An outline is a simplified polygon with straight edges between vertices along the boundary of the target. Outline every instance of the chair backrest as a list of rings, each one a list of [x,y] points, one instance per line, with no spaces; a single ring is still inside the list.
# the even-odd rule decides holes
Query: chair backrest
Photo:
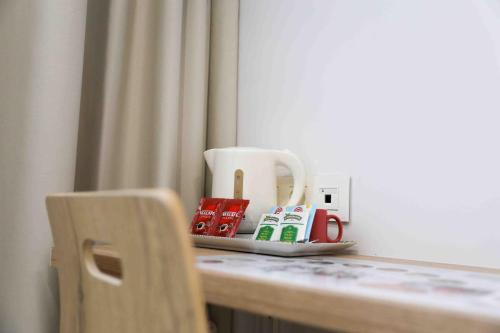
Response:
[[[166,190],[128,190],[116,191],[73,193],[48,195],[46,203],[56,250],[60,259],[58,266],[61,307],[60,331],[66,333],[135,332],[206,332],[207,328],[203,298],[199,281],[194,266],[194,258],[187,232],[186,219],[176,193]],[[121,276],[108,275],[96,265],[93,247],[107,244],[117,252],[121,260]]]

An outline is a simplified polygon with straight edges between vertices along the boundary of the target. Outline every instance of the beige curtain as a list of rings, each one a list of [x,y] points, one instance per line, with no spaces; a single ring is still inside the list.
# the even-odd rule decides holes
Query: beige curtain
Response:
[[[146,0],[32,1],[0,0],[0,162],[0,332],[56,332],[58,295],[55,271],[48,266],[52,242],[44,205],[44,197],[51,192],[137,187],[167,186],[179,192],[188,212],[192,211],[204,189],[204,164],[202,153],[207,147],[235,145],[236,139],[236,105],[238,14],[238,0]],[[216,130],[220,125],[225,131]]]
[[[236,124],[238,0],[110,1],[93,0],[88,3],[84,70],[75,189],[80,190],[140,187],[169,187],[178,191],[188,211],[193,211],[204,190],[204,162],[202,153],[206,148],[236,145]],[[224,126],[224,131],[217,130],[217,126]]]
[[[0,5],[0,326],[0,332],[57,332],[58,322],[58,298],[56,272],[48,266],[52,242],[50,230],[46,215],[44,199],[47,193],[73,190],[77,136],[85,31],[86,1],[69,1],[65,0],[35,1],[1,0]]]

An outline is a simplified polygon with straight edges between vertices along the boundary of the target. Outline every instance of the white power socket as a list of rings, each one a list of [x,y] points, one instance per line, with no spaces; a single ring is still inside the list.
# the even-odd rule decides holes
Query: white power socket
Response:
[[[350,177],[342,174],[319,174],[314,176],[311,188],[311,198],[310,202],[317,204],[317,208],[329,210],[327,212],[336,215],[344,222],[350,222]]]

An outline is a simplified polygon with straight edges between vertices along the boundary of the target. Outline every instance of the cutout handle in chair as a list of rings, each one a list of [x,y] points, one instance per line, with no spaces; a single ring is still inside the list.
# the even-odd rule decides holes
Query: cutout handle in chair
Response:
[[[106,283],[116,286],[121,286],[123,279],[123,275],[121,259],[119,254],[110,243],[88,239],[83,242],[83,259],[87,270],[90,275],[95,278]]]

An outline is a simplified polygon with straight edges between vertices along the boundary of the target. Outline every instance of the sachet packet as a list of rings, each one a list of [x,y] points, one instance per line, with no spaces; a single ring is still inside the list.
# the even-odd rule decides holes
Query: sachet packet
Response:
[[[210,233],[213,228],[220,213],[224,199],[216,198],[201,198],[199,204],[195,213],[192,220],[191,227],[191,233],[199,235],[210,235]]]
[[[256,240],[279,241],[280,227],[282,220],[283,222],[284,211],[283,207],[276,206],[271,209],[270,213],[266,213],[262,214],[261,218],[252,238]]]
[[[222,237],[234,237],[238,229],[242,219],[245,211],[249,203],[249,200],[241,199],[225,199],[222,204],[218,217],[215,223],[213,223],[209,232],[210,235]]]
[[[316,209],[316,204],[310,205],[290,206],[286,207],[283,219],[280,226],[280,236],[279,240],[283,242],[308,242]]]

